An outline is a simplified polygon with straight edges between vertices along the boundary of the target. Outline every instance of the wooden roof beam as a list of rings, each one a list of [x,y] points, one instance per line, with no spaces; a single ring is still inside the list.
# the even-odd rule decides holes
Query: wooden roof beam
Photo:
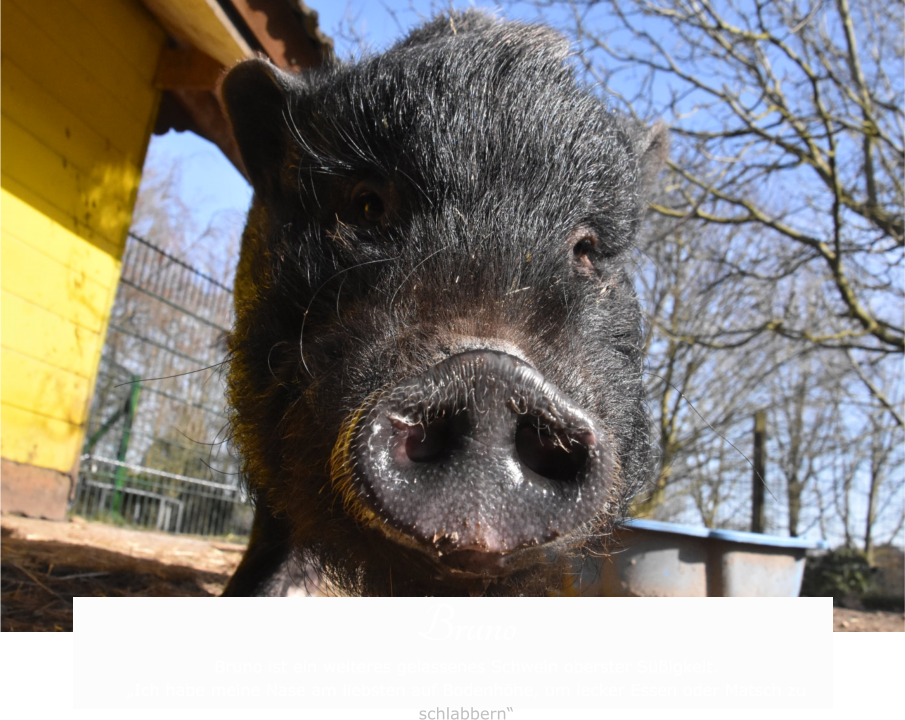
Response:
[[[225,69],[221,63],[193,47],[165,47],[162,52],[159,60],[154,83],[156,88],[163,90],[185,89],[214,91]]]
[[[322,61],[322,52],[316,49],[303,22],[287,0],[224,0],[233,6],[266,53],[276,65],[283,69],[296,71],[320,65]]]
[[[255,53],[232,22],[216,0],[143,0],[144,3],[170,35],[186,45],[194,46],[226,67],[230,67],[240,60],[253,57]]]
[[[289,70],[299,70],[321,64],[323,57],[333,52],[332,41],[317,28],[317,14],[298,0],[142,0],[171,36],[173,43],[161,52],[154,85],[166,93],[154,132],[161,135],[170,128],[193,131],[217,145],[242,174],[247,175],[229,125],[216,97],[216,87],[225,70],[240,60],[256,56],[262,49],[276,65]]]
[[[209,91],[186,89],[174,89],[169,91],[179,102],[194,122],[197,127],[196,133],[215,144],[247,180],[248,174],[243,162],[229,123],[222,111],[220,104],[215,94]]]
[[[167,47],[161,53],[155,77],[155,87],[167,92],[177,101],[186,114],[177,118],[169,105],[162,106],[163,116],[158,119],[158,126],[155,131],[161,133],[172,127],[178,130],[189,129],[217,145],[238,170],[247,178],[247,174],[230,127],[214,91],[225,69],[219,62],[193,47]]]

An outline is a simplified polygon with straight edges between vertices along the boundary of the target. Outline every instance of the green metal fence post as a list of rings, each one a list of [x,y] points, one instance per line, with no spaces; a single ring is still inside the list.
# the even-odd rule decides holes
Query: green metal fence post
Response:
[[[124,423],[117,459],[120,462],[125,463],[131,436],[131,429],[137,406],[141,386],[139,376],[134,374],[131,378],[131,391],[126,403]],[[119,512],[122,500],[121,489],[125,483],[126,473],[126,467],[118,466],[115,474],[114,491],[112,508],[113,512]]]

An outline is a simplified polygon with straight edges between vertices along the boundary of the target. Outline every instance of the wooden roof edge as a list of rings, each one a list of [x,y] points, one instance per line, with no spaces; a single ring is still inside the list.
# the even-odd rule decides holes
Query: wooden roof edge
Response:
[[[217,145],[243,175],[247,176],[231,131],[216,94],[216,88],[226,69],[242,59],[265,54],[279,67],[296,71],[319,65],[334,54],[333,41],[319,29],[317,12],[300,0],[142,0],[174,40],[161,53],[154,85],[166,93],[154,131],[160,135],[171,129],[192,131]]]
[[[297,70],[319,65],[334,52],[333,41],[319,28],[318,13],[301,0],[141,0],[171,36],[181,45],[194,47],[226,67],[261,53],[265,54],[276,64],[285,69]]]
[[[172,38],[182,45],[194,47],[226,67],[230,67],[238,61],[255,56],[255,49],[251,47],[229,18],[217,0],[141,0]]]
[[[315,45],[322,58],[325,58],[335,55],[335,44],[333,38],[324,33],[319,23],[319,15],[317,11],[311,8],[302,0],[285,0],[300,19],[309,37]]]

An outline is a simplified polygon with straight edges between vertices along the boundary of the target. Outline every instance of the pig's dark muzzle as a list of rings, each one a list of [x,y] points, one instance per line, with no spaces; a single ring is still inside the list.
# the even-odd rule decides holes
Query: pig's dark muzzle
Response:
[[[395,539],[426,549],[445,566],[456,571],[489,575],[506,573],[507,557],[519,549],[554,541],[593,519],[605,506],[619,469],[609,438],[592,417],[533,368],[514,356],[492,351],[474,351],[452,356],[418,377],[401,382],[381,396],[351,430],[347,464],[350,470],[346,496],[380,525]]]

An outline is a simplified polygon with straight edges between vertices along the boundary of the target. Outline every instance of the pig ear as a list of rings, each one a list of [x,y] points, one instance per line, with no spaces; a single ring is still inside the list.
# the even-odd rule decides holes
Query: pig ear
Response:
[[[241,156],[255,191],[258,195],[270,197],[279,192],[281,171],[286,158],[289,138],[287,122],[291,96],[296,80],[266,60],[253,59],[238,64],[224,78],[220,87],[220,95],[230,121]]]
[[[665,123],[659,120],[651,126],[637,126],[635,133],[635,151],[638,158],[641,184],[645,192],[649,192],[656,177],[667,161],[669,152],[669,130]]]

